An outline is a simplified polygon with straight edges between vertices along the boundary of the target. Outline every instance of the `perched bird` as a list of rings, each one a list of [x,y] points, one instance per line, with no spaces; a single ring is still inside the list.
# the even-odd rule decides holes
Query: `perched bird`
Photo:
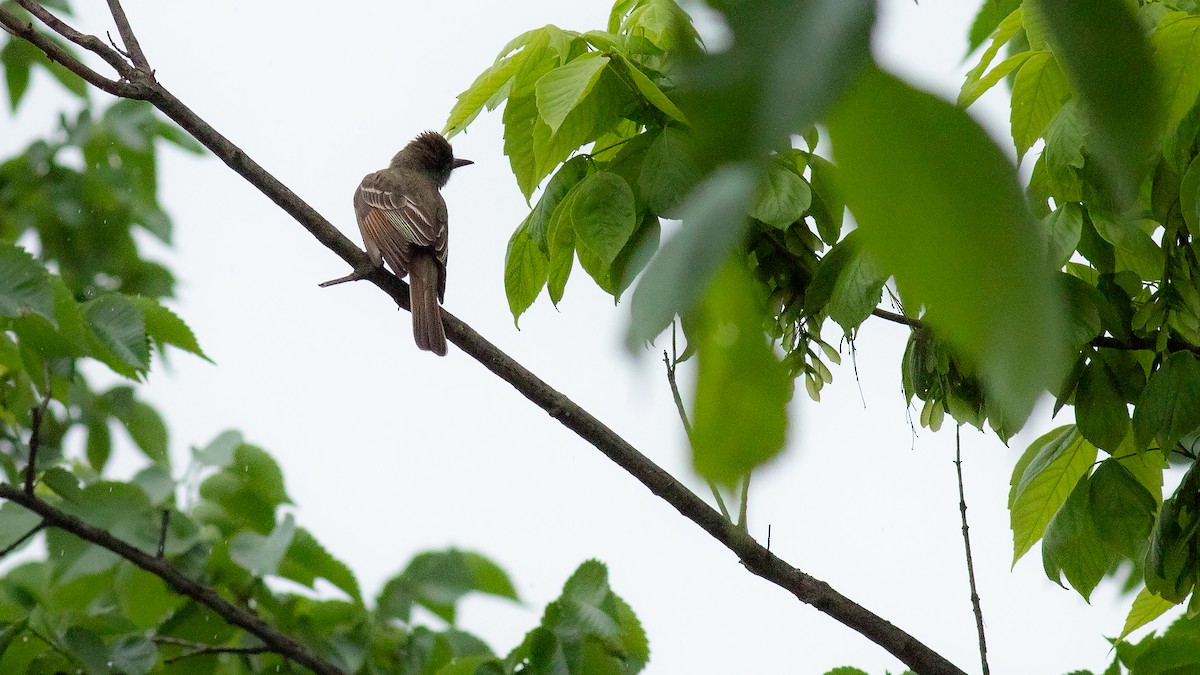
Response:
[[[445,293],[448,250],[448,218],[446,204],[439,191],[448,181],[453,169],[474,163],[469,160],[454,157],[452,147],[444,137],[432,130],[419,135],[393,157],[388,168],[367,175],[355,191],[353,201],[357,220],[367,253],[376,266],[385,260],[398,277],[409,277],[412,321],[415,343],[421,349],[445,356],[447,348],[439,307]]]

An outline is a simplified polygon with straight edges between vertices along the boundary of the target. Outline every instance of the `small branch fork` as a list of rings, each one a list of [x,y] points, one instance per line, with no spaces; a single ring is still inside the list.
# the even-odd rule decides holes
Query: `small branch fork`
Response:
[[[956,467],[958,490],[960,499],[959,504],[965,553],[966,565],[968,574],[970,591],[970,598],[975,616],[983,675],[989,675],[990,671],[987,656],[987,650],[983,617],[980,598],[977,589],[971,546],[968,530],[967,511],[962,470],[961,447],[961,426],[956,426],[956,451],[954,463]]]
[[[592,415],[529,371],[444,308],[441,313],[448,340],[594,447],[736,555],[750,572],[780,587],[882,647],[914,671],[924,675],[963,674],[962,670],[906,632],[774,555]],[[115,70],[120,79],[108,79],[83,64],[49,37],[9,10],[0,7],[0,26],[34,45],[96,87],[115,96],[148,101],[289,214],[317,240],[349,264],[357,276],[384,290],[402,309],[410,310],[408,285],[381,267],[373,266],[367,255],[313,208],[156,81],[117,1],[109,0],[128,57],[99,38],[77,32],[32,0],[15,1],[57,35],[101,58]],[[192,581],[170,565],[10,485],[0,484],[0,496],[38,513],[50,524],[112,551],[165,580],[174,589],[213,609],[230,623],[242,627],[288,658],[321,674],[342,672],[254,615],[221,599],[212,589]]]

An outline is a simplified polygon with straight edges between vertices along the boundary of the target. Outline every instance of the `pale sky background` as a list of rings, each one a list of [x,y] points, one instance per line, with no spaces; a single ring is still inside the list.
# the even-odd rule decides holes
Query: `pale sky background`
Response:
[[[353,569],[370,597],[418,551],[454,546],[486,553],[509,571],[525,604],[470,598],[463,605],[459,625],[482,636],[502,655],[517,644],[577,565],[592,557],[608,563],[612,586],[638,613],[652,644],[648,673],[818,673],[848,663],[875,673],[903,671],[902,664],[858,634],[745,571],[732,554],[454,346],[445,360],[414,349],[408,317],[368,283],[318,289],[318,282],[348,273],[346,265],[217,159],[163,151],[160,194],[177,227],[174,252],[146,240],[150,256],[167,261],[180,280],[177,308],[217,366],[178,352],[140,391],[165,413],[179,471],[190,448],[234,427],[280,462],[299,522]],[[406,2],[129,2],[125,7],[160,82],[358,242],[350,198],[356,184],[420,131],[442,127],[455,98],[513,35],[548,22],[579,31],[604,27],[610,3],[549,0]],[[773,551],[916,636],[971,673],[979,670],[975,628],[968,597],[953,467],[953,431],[912,433],[901,390],[899,364],[906,332],[884,321],[869,320],[857,341],[857,380],[848,354],[819,405],[797,391],[787,454],[756,477],[750,512],[752,533],[762,541],[770,524]],[[458,154],[477,163],[455,174],[445,192],[453,231],[446,307],[702,494],[707,490],[692,474],[660,360],[652,351],[633,359],[620,346],[629,315],[576,270],[559,311],[543,295],[515,330],[502,289],[506,239],[528,211],[502,153],[500,114],[495,112],[452,141]],[[1011,467],[1027,443],[1057,424],[1044,404],[1008,449],[989,433],[963,431],[965,473],[976,567],[994,673],[1061,673],[1081,667],[1100,671],[1112,656],[1102,636],[1119,634],[1128,602],[1107,585],[1095,593],[1091,604],[1045,579],[1037,548],[1010,571],[1012,545],[1005,505]],[[885,0],[874,43],[880,59],[911,81],[953,100],[961,81],[967,29],[979,2]],[[55,126],[56,86],[39,76],[15,129],[0,136],[6,154]],[[1007,98],[989,94],[973,110],[1007,149]],[[111,28],[102,3],[76,1],[79,29],[102,35]],[[830,323],[825,337],[836,344],[838,329]]]

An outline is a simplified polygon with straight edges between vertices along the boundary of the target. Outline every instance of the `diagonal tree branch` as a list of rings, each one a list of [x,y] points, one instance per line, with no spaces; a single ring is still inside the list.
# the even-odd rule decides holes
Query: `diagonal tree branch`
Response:
[[[57,508],[50,504],[7,483],[0,483],[0,497],[16,503],[42,517],[44,525],[58,528],[115,553],[162,579],[177,592],[193,599],[211,609],[232,625],[239,626],[255,636],[277,653],[322,675],[345,675],[343,671],[312,653],[307,647],[295,641],[251,612],[226,601],[211,588],[192,580],[166,561],[146,553],[111,534]]]
[[[912,636],[813,577],[783,561],[716,512],[690,490],[596,418],[521,365],[452,314],[443,309],[443,321],[448,339],[547,413],[606,455],[650,490],[737,555],[746,568],[868,638],[920,674],[960,674],[964,672]],[[408,285],[383,269],[373,266],[367,255],[298,196],[152,78],[152,73],[135,69],[120,54],[94,36],[84,36],[50,15],[31,11],[54,31],[109,61],[123,78],[140,85],[143,99],[149,101],[296,220],[320,242],[352,266],[355,272],[384,291],[402,308],[409,309]],[[69,519],[51,523],[125,556],[146,570],[159,575],[179,591],[220,605],[226,619],[251,631],[269,644],[287,644],[310,661],[295,660],[317,670],[312,664],[331,669],[269,625],[220,599],[211,590],[185,578],[172,568],[101,531],[0,484],[0,497],[31,503],[30,510],[50,511]],[[23,7],[33,0],[17,0]],[[115,55],[120,65],[109,60]],[[326,669],[317,672],[339,672]]]

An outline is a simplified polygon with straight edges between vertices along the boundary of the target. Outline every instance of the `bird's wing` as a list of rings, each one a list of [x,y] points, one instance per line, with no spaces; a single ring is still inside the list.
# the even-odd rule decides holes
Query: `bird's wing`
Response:
[[[434,249],[440,253],[445,250],[447,237],[447,220],[443,201],[435,186],[431,184],[428,189],[420,189],[425,186],[401,186],[381,171],[364,178],[359,190],[364,204],[398,232],[402,239],[411,244]]]

